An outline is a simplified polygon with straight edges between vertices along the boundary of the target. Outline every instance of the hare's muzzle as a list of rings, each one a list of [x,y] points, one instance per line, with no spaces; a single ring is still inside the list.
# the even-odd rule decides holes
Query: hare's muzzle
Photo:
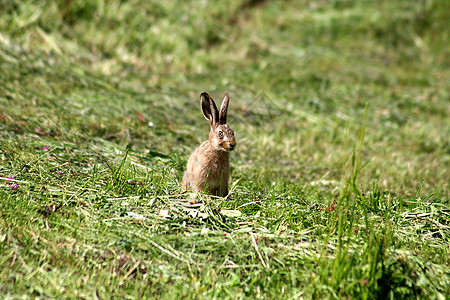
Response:
[[[229,150],[232,151],[235,149],[236,145],[236,143],[229,143]]]

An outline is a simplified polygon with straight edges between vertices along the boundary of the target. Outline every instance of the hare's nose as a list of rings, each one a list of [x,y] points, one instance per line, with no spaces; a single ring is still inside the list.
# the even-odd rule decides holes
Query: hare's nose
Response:
[[[230,150],[234,150],[236,146],[236,143],[230,143],[229,146]]]

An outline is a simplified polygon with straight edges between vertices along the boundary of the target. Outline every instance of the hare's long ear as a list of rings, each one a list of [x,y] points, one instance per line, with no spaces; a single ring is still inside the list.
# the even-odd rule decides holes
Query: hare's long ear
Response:
[[[205,119],[209,120],[211,125],[215,125],[217,122],[219,118],[219,114],[216,105],[211,97],[205,92],[204,91],[201,95],[201,106],[203,114],[205,118]]]
[[[224,99],[223,99],[219,115],[219,124],[226,124],[227,122],[227,112],[229,100],[229,94],[227,93],[225,93]]]

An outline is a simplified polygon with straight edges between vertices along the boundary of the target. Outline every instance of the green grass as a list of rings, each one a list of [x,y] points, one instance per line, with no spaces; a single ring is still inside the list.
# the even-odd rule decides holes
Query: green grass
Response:
[[[2,1],[0,16],[0,292],[2,298],[53,298],[270,299],[333,298],[372,299],[447,299],[450,295],[450,139],[450,63],[448,22],[450,9],[448,1],[147,1]],[[228,122],[235,131],[239,148],[231,155],[232,175],[230,196],[226,198],[201,197],[202,205],[187,206],[180,185],[187,157],[208,136],[208,126],[199,109],[199,94],[207,90],[218,102],[227,90],[231,95]]]

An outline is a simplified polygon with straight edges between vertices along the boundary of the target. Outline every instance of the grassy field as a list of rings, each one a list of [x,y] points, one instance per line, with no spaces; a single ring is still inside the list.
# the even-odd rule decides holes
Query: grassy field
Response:
[[[26,298],[289,299],[331,298],[342,299],[448,299],[450,295],[450,46],[450,1],[408,1],[266,1],[262,0],[190,1],[85,1],[0,1],[0,298]],[[228,123],[235,131],[239,147],[231,155],[231,194],[225,198],[202,196],[200,205],[187,205],[187,195],[180,195],[180,183],[189,154],[208,136],[209,125],[200,112],[199,95],[205,90],[220,102],[225,92],[230,92]]]

